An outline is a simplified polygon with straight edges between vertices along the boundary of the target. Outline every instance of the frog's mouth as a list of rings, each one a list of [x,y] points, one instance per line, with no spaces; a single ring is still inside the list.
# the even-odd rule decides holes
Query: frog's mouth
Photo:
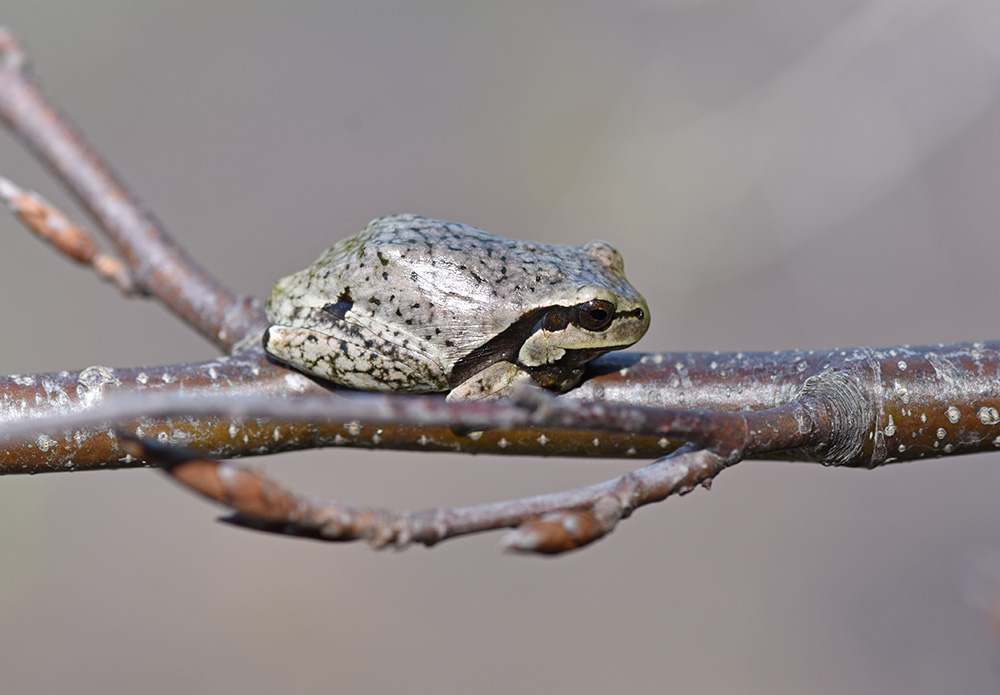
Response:
[[[556,306],[539,308],[528,312],[496,336],[457,361],[448,377],[449,386],[453,388],[498,362],[509,362],[528,372],[537,383],[544,387],[565,390],[574,386],[582,375],[584,366],[593,359],[610,351],[622,349],[634,344],[645,332],[648,325],[648,310],[642,305],[620,310],[609,309],[605,331],[579,325],[577,318],[580,308],[588,305],[583,304],[572,307]]]

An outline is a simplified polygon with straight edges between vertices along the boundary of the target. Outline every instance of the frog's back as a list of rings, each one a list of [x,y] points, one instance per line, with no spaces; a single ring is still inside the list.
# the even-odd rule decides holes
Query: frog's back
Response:
[[[636,294],[625,278],[577,247],[547,245],[502,238],[470,226],[407,214],[377,218],[362,231],[334,245],[303,271],[278,283],[268,313],[283,314],[279,306],[323,308],[335,298],[349,308],[354,321],[370,326],[399,326],[414,338],[435,345],[445,361],[456,360],[515,322],[527,311],[551,303],[553,296],[570,300],[581,286],[619,284],[621,293]]]
[[[456,299],[489,308],[504,324],[516,319],[525,307],[547,304],[554,297],[571,298],[581,286],[591,285],[607,287],[624,296],[638,296],[624,277],[619,256],[610,246],[604,245],[614,259],[599,259],[591,253],[582,253],[580,247],[556,246],[503,238],[471,226],[403,214],[376,219],[361,233],[336,245],[328,253],[338,254],[337,258],[321,258],[314,264],[345,268],[341,278],[352,281],[359,286],[377,286],[380,281],[390,287],[411,287],[415,293],[432,298],[437,294],[468,320],[468,305],[460,306]]]

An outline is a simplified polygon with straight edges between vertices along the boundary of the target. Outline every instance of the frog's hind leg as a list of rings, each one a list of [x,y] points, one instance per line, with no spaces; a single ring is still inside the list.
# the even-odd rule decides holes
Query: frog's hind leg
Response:
[[[364,390],[424,392],[445,391],[447,387],[440,365],[409,345],[391,342],[367,329],[345,321],[325,321],[321,331],[303,327],[271,325],[264,336],[264,349],[278,359],[309,374],[349,387]]]

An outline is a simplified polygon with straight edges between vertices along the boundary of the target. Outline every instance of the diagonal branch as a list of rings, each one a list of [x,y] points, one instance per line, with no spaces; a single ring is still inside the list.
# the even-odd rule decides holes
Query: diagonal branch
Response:
[[[137,287],[157,297],[186,322],[222,349],[228,352],[250,336],[262,334],[266,324],[259,301],[251,297],[235,295],[202,269],[173,241],[154,217],[125,186],[64,116],[48,101],[28,67],[24,52],[12,34],[0,26],[0,118],[54,173],[81,202],[118,248]]]

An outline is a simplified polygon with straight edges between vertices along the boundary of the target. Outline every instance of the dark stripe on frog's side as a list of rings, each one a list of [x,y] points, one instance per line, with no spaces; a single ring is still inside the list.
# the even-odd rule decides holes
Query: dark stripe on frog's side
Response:
[[[448,378],[448,385],[453,388],[494,364],[501,361],[513,363],[531,375],[532,379],[542,387],[568,389],[577,383],[587,363],[600,355],[623,346],[581,350],[567,349],[562,357],[554,363],[534,366],[525,365],[518,360],[519,353],[524,343],[531,335],[544,328],[548,330],[559,330],[571,323],[578,323],[573,319],[577,306],[552,306],[531,310],[523,315],[506,329],[456,362]],[[637,311],[615,312],[613,319],[623,316],[635,315]]]
[[[518,354],[526,339],[537,330],[549,307],[544,307],[529,311],[496,336],[458,360],[448,376],[449,387],[454,388],[493,364],[502,361],[518,364]]]

